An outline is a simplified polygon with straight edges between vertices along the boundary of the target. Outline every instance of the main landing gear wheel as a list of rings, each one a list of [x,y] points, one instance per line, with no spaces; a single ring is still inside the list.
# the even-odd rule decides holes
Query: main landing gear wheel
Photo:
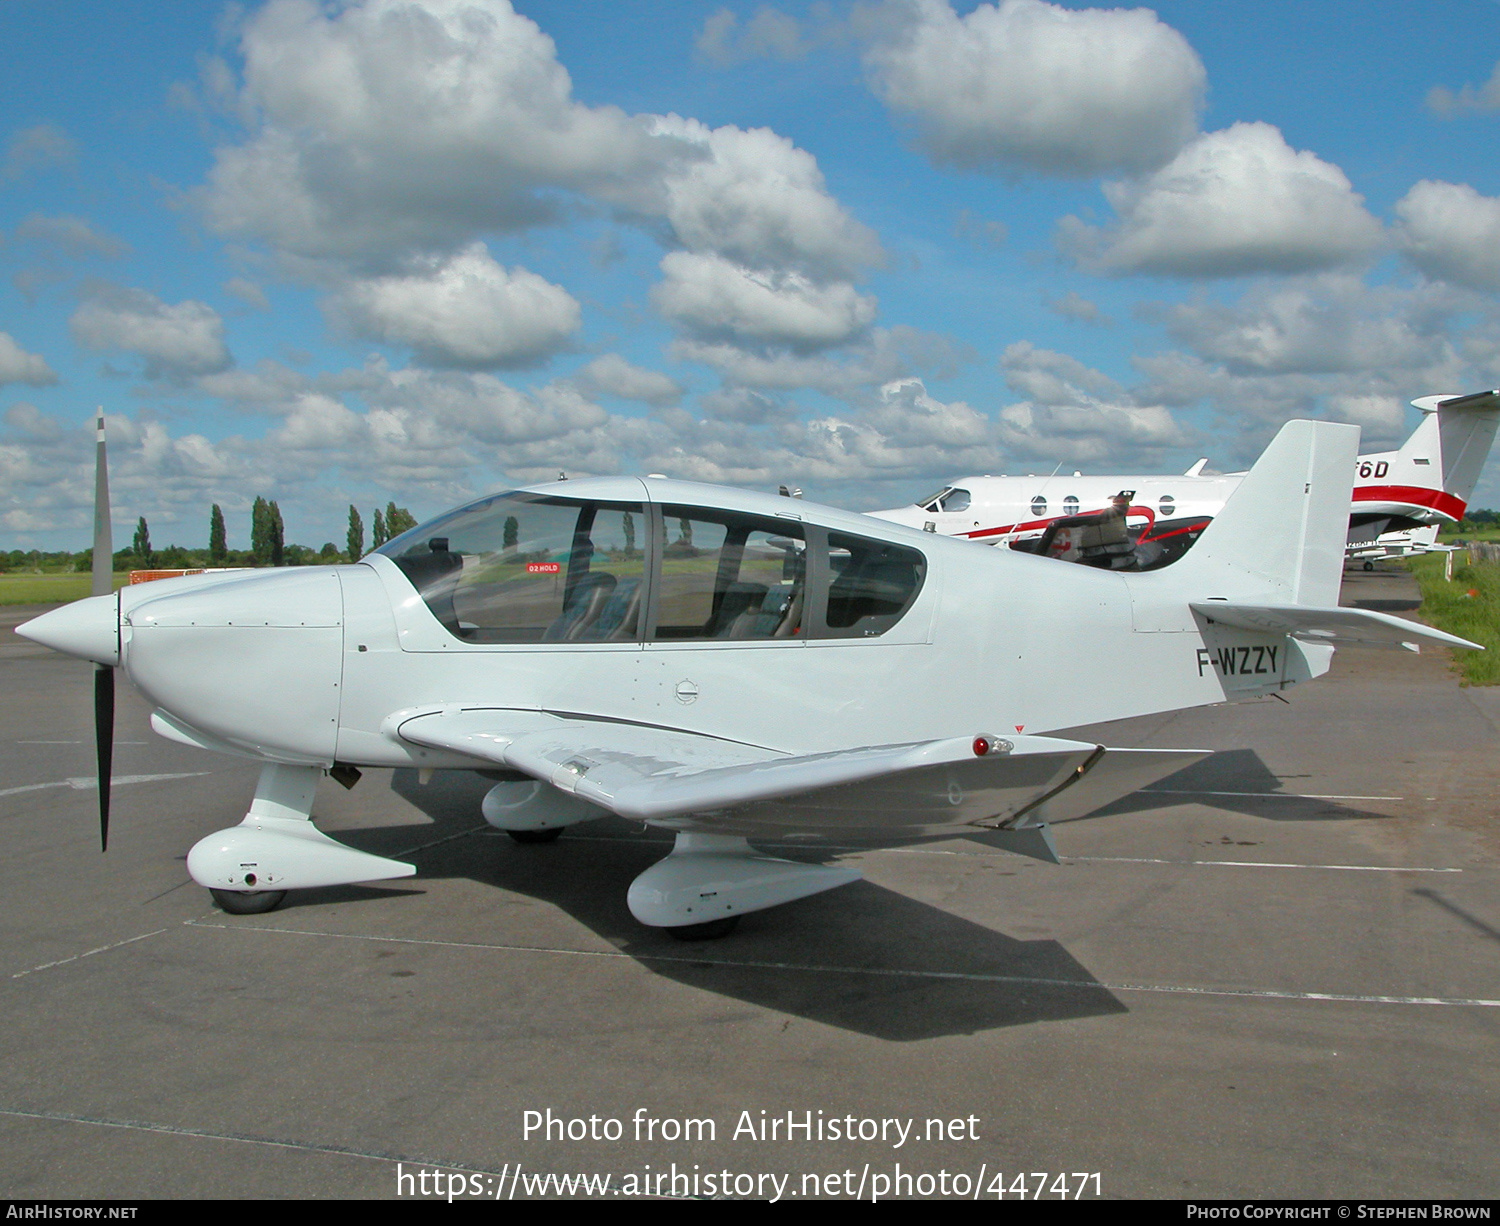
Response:
[[[210,889],[211,896],[222,911],[234,915],[249,915],[265,913],[274,910],[282,903],[286,896],[286,890],[250,892],[215,889]]]
[[[664,930],[674,938],[683,941],[698,941],[716,939],[729,935],[736,927],[740,918],[737,914],[691,925],[668,927]]]
[[[527,830],[508,830],[507,834],[515,841],[522,844],[543,844],[556,841],[560,837],[563,827],[559,827]]]
[[[1375,569],[1372,561],[1367,560],[1363,564],[1363,569],[1368,572]]]

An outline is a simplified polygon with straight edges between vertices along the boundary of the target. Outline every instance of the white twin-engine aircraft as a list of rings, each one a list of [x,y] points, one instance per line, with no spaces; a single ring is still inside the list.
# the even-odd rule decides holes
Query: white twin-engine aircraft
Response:
[[[746,840],[801,835],[904,839],[977,833],[1010,850],[1056,860],[1048,823],[1088,814],[1205,756],[1198,751],[1110,748],[1054,734],[1084,724],[1277,692],[1326,672],[1336,644],[1476,646],[1391,615],[1337,607],[1357,428],[1298,420],[1285,426],[1184,560],[1169,569],[1141,575],[1058,565],[1020,552],[972,550],[966,543],[806,502],[666,479],[600,478],[550,484],[483,498],[399,536],[356,564],[165,580],[83,600],[25,623],[19,633],[100,666],[101,830],[106,830],[113,669],[121,669],[155,706],[154,730],[176,741],[265,763],[245,820],[194,845],[187,869],[231,913],[271,910],[289,889],[411,876],[415,867],[350,849],[317,831],[311,819],[322,775],[352,785],[359,768],[475,769],[500,778],[481,806],[488,821],[524,842],[545,842],[572,824],[612,814],[676,832],[674,851],[633,881],[627,903],[638,920],[687,939],[723,935],[739,916],[856,880],[852,867],[782,860],[756,852]]]
[[[1206,458],[1177,476],[991,476],[960,478],[915,504],[871,513],[877,518],[990,544],[1037,549],[1048,528],[1058,520],[1101,512],[1121,491],[1131,494],[1127,515],[1131,546],[1113,565],[1117,569],[1153,569],[1177,560],[1196,540],[1243,480],[1246,474],[1203,475]],[[1439,526],[1461,520],[1488,455],[1500,420],[1500,392],[1488,391],[1466,396],[1427,396],[1412,402],[1425,416],[1400,450],[1356,457],[1346,552],[1372,570],[1373,559],[1432,551]]]

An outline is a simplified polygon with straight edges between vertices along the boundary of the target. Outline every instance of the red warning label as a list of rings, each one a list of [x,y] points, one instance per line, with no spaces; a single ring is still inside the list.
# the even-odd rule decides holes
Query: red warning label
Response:
[[[526,571],[530,574],[555,574],[560,573],[561,565],[556,562],[547,563],[541,562],[533,562],[526,565]]]

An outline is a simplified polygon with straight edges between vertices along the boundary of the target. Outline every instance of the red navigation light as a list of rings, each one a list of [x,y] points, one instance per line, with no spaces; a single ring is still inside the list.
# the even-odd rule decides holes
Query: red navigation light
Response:
[[[990,738],[983,736],[975,738],[973,742],[973,751],[976,756],[984,756],[988,754],[992,747]]]

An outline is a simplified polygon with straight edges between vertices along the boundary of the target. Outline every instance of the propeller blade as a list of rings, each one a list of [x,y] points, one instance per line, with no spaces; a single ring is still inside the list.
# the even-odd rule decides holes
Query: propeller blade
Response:
[[[101,405],[96,416],[96,464],[94,538],[93,542],[91,595],[109,595],[113,589],[113,559],[110,508],[108,485],[104,415]]]
[[[97,750],[101,851],[107,851],[111,787],[114,716],[114,669],[109,666],[96,666],[94,696],[96,745]]]
[[[100,405],[96,419],[96,467],[94,533],[91,573],[91,595],[109,595],[113,589],[113,557],[104,414]],[[112,667],[102,665],[96,667],[94,700],[100,822],[101,851],[107,850],[111,785],[114,716],[114,671]]]

